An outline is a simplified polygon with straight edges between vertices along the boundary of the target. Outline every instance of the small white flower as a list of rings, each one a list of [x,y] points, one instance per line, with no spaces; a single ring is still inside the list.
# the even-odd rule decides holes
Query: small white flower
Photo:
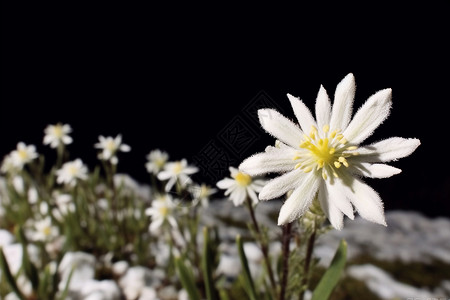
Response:
[[[366,146],[359,146],[389,115],[391,104],[391,89],[385,89],[373,94],[351,119],[353,102],[355,91],[354,75],[349,74],[337,85],[333,107],[325,90],[321,85],[316,102],[316,119],[301,100],[287,94],[300,127],[273,109],[260,109],[258,113],[261,125],[269,133],[282,142],[278,147],[268,147],[265,152],[256,154],[245,160],[240,166],[240,170],[255,175],[276,172],[284,174],[270,181],[261,191],[259,198],[264,201],[275,198],[294,190],[281,208],[278,220],[279,226],[288,223],[302,216],[309,208],[313,200],[317,197],[322,209],[334,227],[340,230],[343,226],[343,214],[354,219],[354,207],[363,218],[386,226],[382,200],[376,192],[359,178],[363,176],[373,178],[385,178],[398,174],[401,170],[383,163],[396,160],[411,154],[421,143],[418,139],[391,138]]]
[[[45,135],[43,140],[43,144],[46,145],[50,145],[51,148],[56,148],[61,145],[66,144],[64,145],[71,144],[73,140],[68,134],[72,132],[70,125],[66,124],[63,125],[59,123],[55,125],[48,125],[45,129],[44,131]]]
[[[57,183],[62,184],[67,184],[71,186],[75,186],[77,179],[82,180],[87,180],[87,174],[88,170],[86,166],[82,163],[81,159],[77,159],[74,161],[68,162],[63,165],[62,168],[56,171],[57,179]]]
[[[149,227],[150,232],[154,233],[158,231],[161,226],[167,222],[173,227],[177,227],[177,223],[173,215],[173,212],[176,206],[170,194],[167,194],[160,196],[152,201],[151,207],[146,209],[145,212],[146,215],[151,217],[152,221]]]
[[[189,190],[196,204],[199,203],[204,207],[208,207],[209,205],[209,197],[213,194],[217,192],[217,189],[211,187],[204,184],[199,185],[195,184],[190,187]]]
[[[159,173],[164,167],[169,158],[168,152],[164,152],[158,149],[155,150],[151,151],[147,156],[148,161],[146,164],[146,168],[148,172],[155,175]]]
[[[22,177],[23,176],[17,175],[12,178],[12,184],[14,188],[17,193],[22,194],[24,193],[24,181]]]
[[[11,161],[12,165],[19,169],[22,169],[24,165],[25,165],[33,160],[38,157],[35,146],[33,145],[28,145],[28,146],[22,142],[17,143],[17,149],[11,152]]]
[[[32,187],[28,189],[28,200],[29,204],[36,204],[39,198],[38,192],[36,188]]]
[[[36,221],[34,225],[35,229],[34,234],[33,232],[32,239],[35,241],[41,241],[46,242],[51,240],[57,237],[59,233],[59,232],[58,228],[52,225],[51,219],[50,217],[46,217],[46,218],[42,220]]]
[[[233,201],[234,205],[237,206],[242,205],[247,197],[251,197],[250,198],[255,205],[258,201],[258,196],[255,194],[260,192],[265,183],[265,181],[261,179],[254,179],[249,175],[243,172],[238,171],[236,168],[230,167],[229,169],[232,178],[225,178],[216,183],[218,188],[226,190],[224,195],[228,196],[229,194],[229,199]]]
[[[122,138],[120,134],[115,137],[117,138],[109,137],[99,136],[99,142],[93,146],[98,149],[102,149],[102,151],[99,155],[99,158],[103,160],[109,161],[114,165],[118,163],[118,159],[116,155],[118,151],[124,152],[128,152],[132,149],[130,146],[122,143]]]
[[[2,161],[1,170],[4,173],[8,173],[10,174],[15,173],[17,172],[19,168],[17,168],[13,161],[11,153],[7,155],[6,155]]]
[[[187,159],[182,159],[181,161],[171,162],[167,163],[164,167],[164,170],[160,172],[156,177],[160,180],[168,180],[165,187],[165,192],[169,191],[178,180],[179,184],[184,188],[188,184],[192,182],[191,178],[188,176],[198,172],[198,168],[193,166],[188,166]]]

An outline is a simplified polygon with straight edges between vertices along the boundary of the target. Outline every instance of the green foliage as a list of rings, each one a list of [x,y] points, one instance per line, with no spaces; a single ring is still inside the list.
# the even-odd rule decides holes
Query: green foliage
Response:
[[[182,285],[187,292],[189,296],[190,300],[201,300],[201,298],[198,290],[196,286],[193,273],[186,267],[184,261],[181,257],[176,257],[175,260],[176,269]]]
[[[242,239],[241,238],[239,234],[236,238],[236,243],[238,248],[238,252],[241,263],[243,274],[242,272],[243,284],[245,289],[250,300],[256,300],[257,298],[256,290],[255,289],[255,285],[252,278],[248,264],[248,261],[244,251]]]

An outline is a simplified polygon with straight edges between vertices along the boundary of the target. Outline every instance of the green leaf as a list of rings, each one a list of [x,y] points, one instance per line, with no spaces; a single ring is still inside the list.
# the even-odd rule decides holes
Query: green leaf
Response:
[[[237,235],[236,239],[236,243],[238,248],[238,252],[240,259],[243,271],[244,285],[244,287],[250,299],[251,300],[256,300],[257,298],[254,283],[252,278],[251,275],[247,260],[243,247],[243,243],[240,235]]]
[[[177,257],[176,259],[175,257],[175,265],[183,287],[187,292],[189,296],[190,300],[200,300],[201,298],[199,293],[195,284],[194,277],[192,273],[185,265],[181,257]]]
[[[74,274],[75,267],[72,267],[71,271],[68,277],[65,287],[63,291],[58,299],[61,300],[65,300],[67,296],[69,290],[70,282],[72,278],[73,272]]]
[[[27,248],[28,243],[27,241],[22,227],[18,227],[16,234],[18,237],[18,239],[22,246],[22,265],[24,269],[26,275],[29,280],[31,281],[33,289],[36,291],[38,289],[39,283],[39,277],[37,268],[34,265],[31,261],[29,257],[29,254]]]
[[[19,299],[24,300],[25,300],[25,298],[18,288],[14,278],[11,272],[9,267],[5,256],[3,252],[2,247],[0,247],[0,268],[2,271],[2,277],[4,276],[5,277],[7,282],[13,291],[18,297]]]
[[[346,263],[347,249],[347,244],[345,240],[341,240],[341,241],[338,247],[329,267],[324,274],[315,289],[312,296],[312,300],[321,300],[328,299],[339,280]]]
[[[211,249],[209,234],[208,228],[204,226],[203,231],[204,242],[203,247],[202,266],[204,279],[206,290],[207,300],[213,300],[218,299],[217,295],[217,291],[215,287],[213,278],[212,273],[212,261],[213,259]]]

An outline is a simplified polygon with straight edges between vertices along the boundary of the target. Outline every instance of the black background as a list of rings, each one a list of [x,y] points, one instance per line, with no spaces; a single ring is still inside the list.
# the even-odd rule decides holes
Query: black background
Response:
[[[361,106],[368,97],[378,90],[389,87],[393,89],[393,108],[390,116],[366,143],[393,136],[420,138],[422,144],[414,154],[393,164],[404,172],[390,179],[368,181],[383,197],[386,209],[418,210],[429,216],[450,216],[450,200],[448,100],[449,59],[447,7],[443,4],[423,6],[403,6],[329,7],[325,5],[311,8],[260,6],[250,7],[182,7],[171,4],[167,7],[105,6],[27,6],[2,8],[1,60],[0,157],[14,149],[18,141],[36,145],[39,152],[51,157],[54,153],[42,145],[43,131],[47,124],[62,122],[72,125],[74,142],[69,148],[73,159],[80,157],[92,167],[96,162],[96,152],[93,146],[99,135],[123,135],[124,142],[132,146],[132,152],[120,156],[119,171],[130,174],[141,182],[147,182],[149,178],[144,167],[146,154],[155,147],[168,151],[172,159],[186,158],[191,161],[230,124],[259,93],[263,92],[279,106],[287,116],[294,118],[285,93],[297,95],[312,109],[321,83],[333,95],[337,83],[349,72],[354,73],[357,85],[355,109]],[[241,154],[242,158],[262,149],[274,140],[256,127],[258,140]]]

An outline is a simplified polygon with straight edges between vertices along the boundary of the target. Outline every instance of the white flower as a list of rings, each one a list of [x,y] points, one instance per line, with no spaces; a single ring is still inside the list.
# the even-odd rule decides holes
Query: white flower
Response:
[[[195,184],[190,187],[189,190],[194,200],[195,204],[199,203],[204,207],[208,207],[209,205],[209,197],[213,194],[217,192],[217,189],[216,189],[204,184],[199,185]]]
[[[94,147],[102,150],[103,151],[99,154],[99,158],[103,160],[109,161],[114,165],[118,163],[118,159],[116,155],[118,151],[124,152],[128,152],[132,149],[130,146],[122,143],[122,138],[120,134],[115,137],[117,138],[99,136],[99,143],[95,144]]]
[[[160,172],[156,177],[160,180],[168,180],[165,187],[166,192],[170,190],[178,179],[180,185],[184,188],[188,184],[192,182],[191,178],[188,176],[198,172],[198,167],[188,166],[186,158],[180,161],[172,162],[167,163],[164,167],[164,170]]]
[[[81,159],[76,159],[75,161],[67,162],[62,166],[62,168],[56,171],[57,179],[57,183],[62,184],[62,183],[67,184],[72,186],[72,187],[76,185],[77,179],[83,180],[87,180],[87,174],[88,170],[86,166],[82,163]]]
[[[337,229],[343,228],[343,214],[347,215],[350,219],[354,219],[353,208],[366,220],[385,225],[383,204],[378,194],[358,177],[385,178],[400,173],[401,170],[382,163],[395,160],[409,155],[421,144],[418,139],[391,138],[366,146],[359,146],[389,115],[391,104],[391,89],[385,89],[373,94],[351,119],[355,87],[354,77],[350,73],[337,85],[333,107],[325,90],[321,85],[316,102],[316,120],[302,101],[288,94],[292,106],[300,127],[274,110],[270,109],[260,109],[258,113],[261,125],[269,133],[281,141],[279,148],[269,146],[265,152],[256,154],[245,160],[240,166],[241,170],[253,175],[275,172],[285,173],[270,181],[261,191],[258,198],[265,200],[276,198],[292,190],[294,191],[281,208],[278,220],[279,225],[286,224],[302,216],[317,196],[323,210],[333,226]]]
[[[46,217],[45,219],[37,221],[34,223],[35,230],[33,233],[31,238],[35,241],[42,241],[44,242],[49,241],[57,237],[59,233],[59,232],[58,228],[52,225],[51,219],[50,217]]]
[[[56,148],[61,145],[66,144],[71,144],[73,140],[68,134],[72,132],[70,125],[66,124],[63,125],[59,123],[55,125],[49,125],[46,127],[44,131],[45,135],[43,140],[43,144],[46,145],[50,145],[51,148]]]
[[[155,150],[151,151],[147,156],[148,161],[146,164],[146,168],[148,172],[155,175],[159,173],[164,167],[169,158],[168,152],[164,152],[158,149]]]
[[[17,143],[17,149],[11,152],[11,161],[12,165],[18,169],[22,169],[24,165],[32,161],[33,160],[38,157],[35,146],[33,145],[28,145],[28,146],[22,142]]]
[[[176,206],[170,194],[167,194],[160,196],[152,201],[152,206],[146,209],[145,214],[151,217],[152,221],[149,227],[150,232],[156,233],[160,227],[167,221],[172,227],[177,227],[176,221],[173,215],[173,211]]]
[[[58,267],[58,271],[61,278],[58,285],[59,290],[64,290],[70,277],[69,290],[74,291],[80,291],[85,285],[90,280],[94,279],[95,273],[96,258],[92,255],[87,253],[81,252],[67,252],[62,259]]]
[[[247,197],[251,197],[250,198],[255,205],[258,201],[258,196],[255,194],[260,192],[265,183],[265,181],[261,179],[253,179],[250,175],[243,172],[238,171],[236,168],[230,167],[231,178],[225,178],[217,182],[217,186],[221,189],[226,189],[225,194],[226,196],[230,195],[229,199],[233,201],[234,205],[237,206],[242,205]]]
[[[1,170],[4,173],[12,173],[16,172],[18,168],[17,168],[13,162],[12,156],[11,153],[7,155],[6,155],[2,161]]]

